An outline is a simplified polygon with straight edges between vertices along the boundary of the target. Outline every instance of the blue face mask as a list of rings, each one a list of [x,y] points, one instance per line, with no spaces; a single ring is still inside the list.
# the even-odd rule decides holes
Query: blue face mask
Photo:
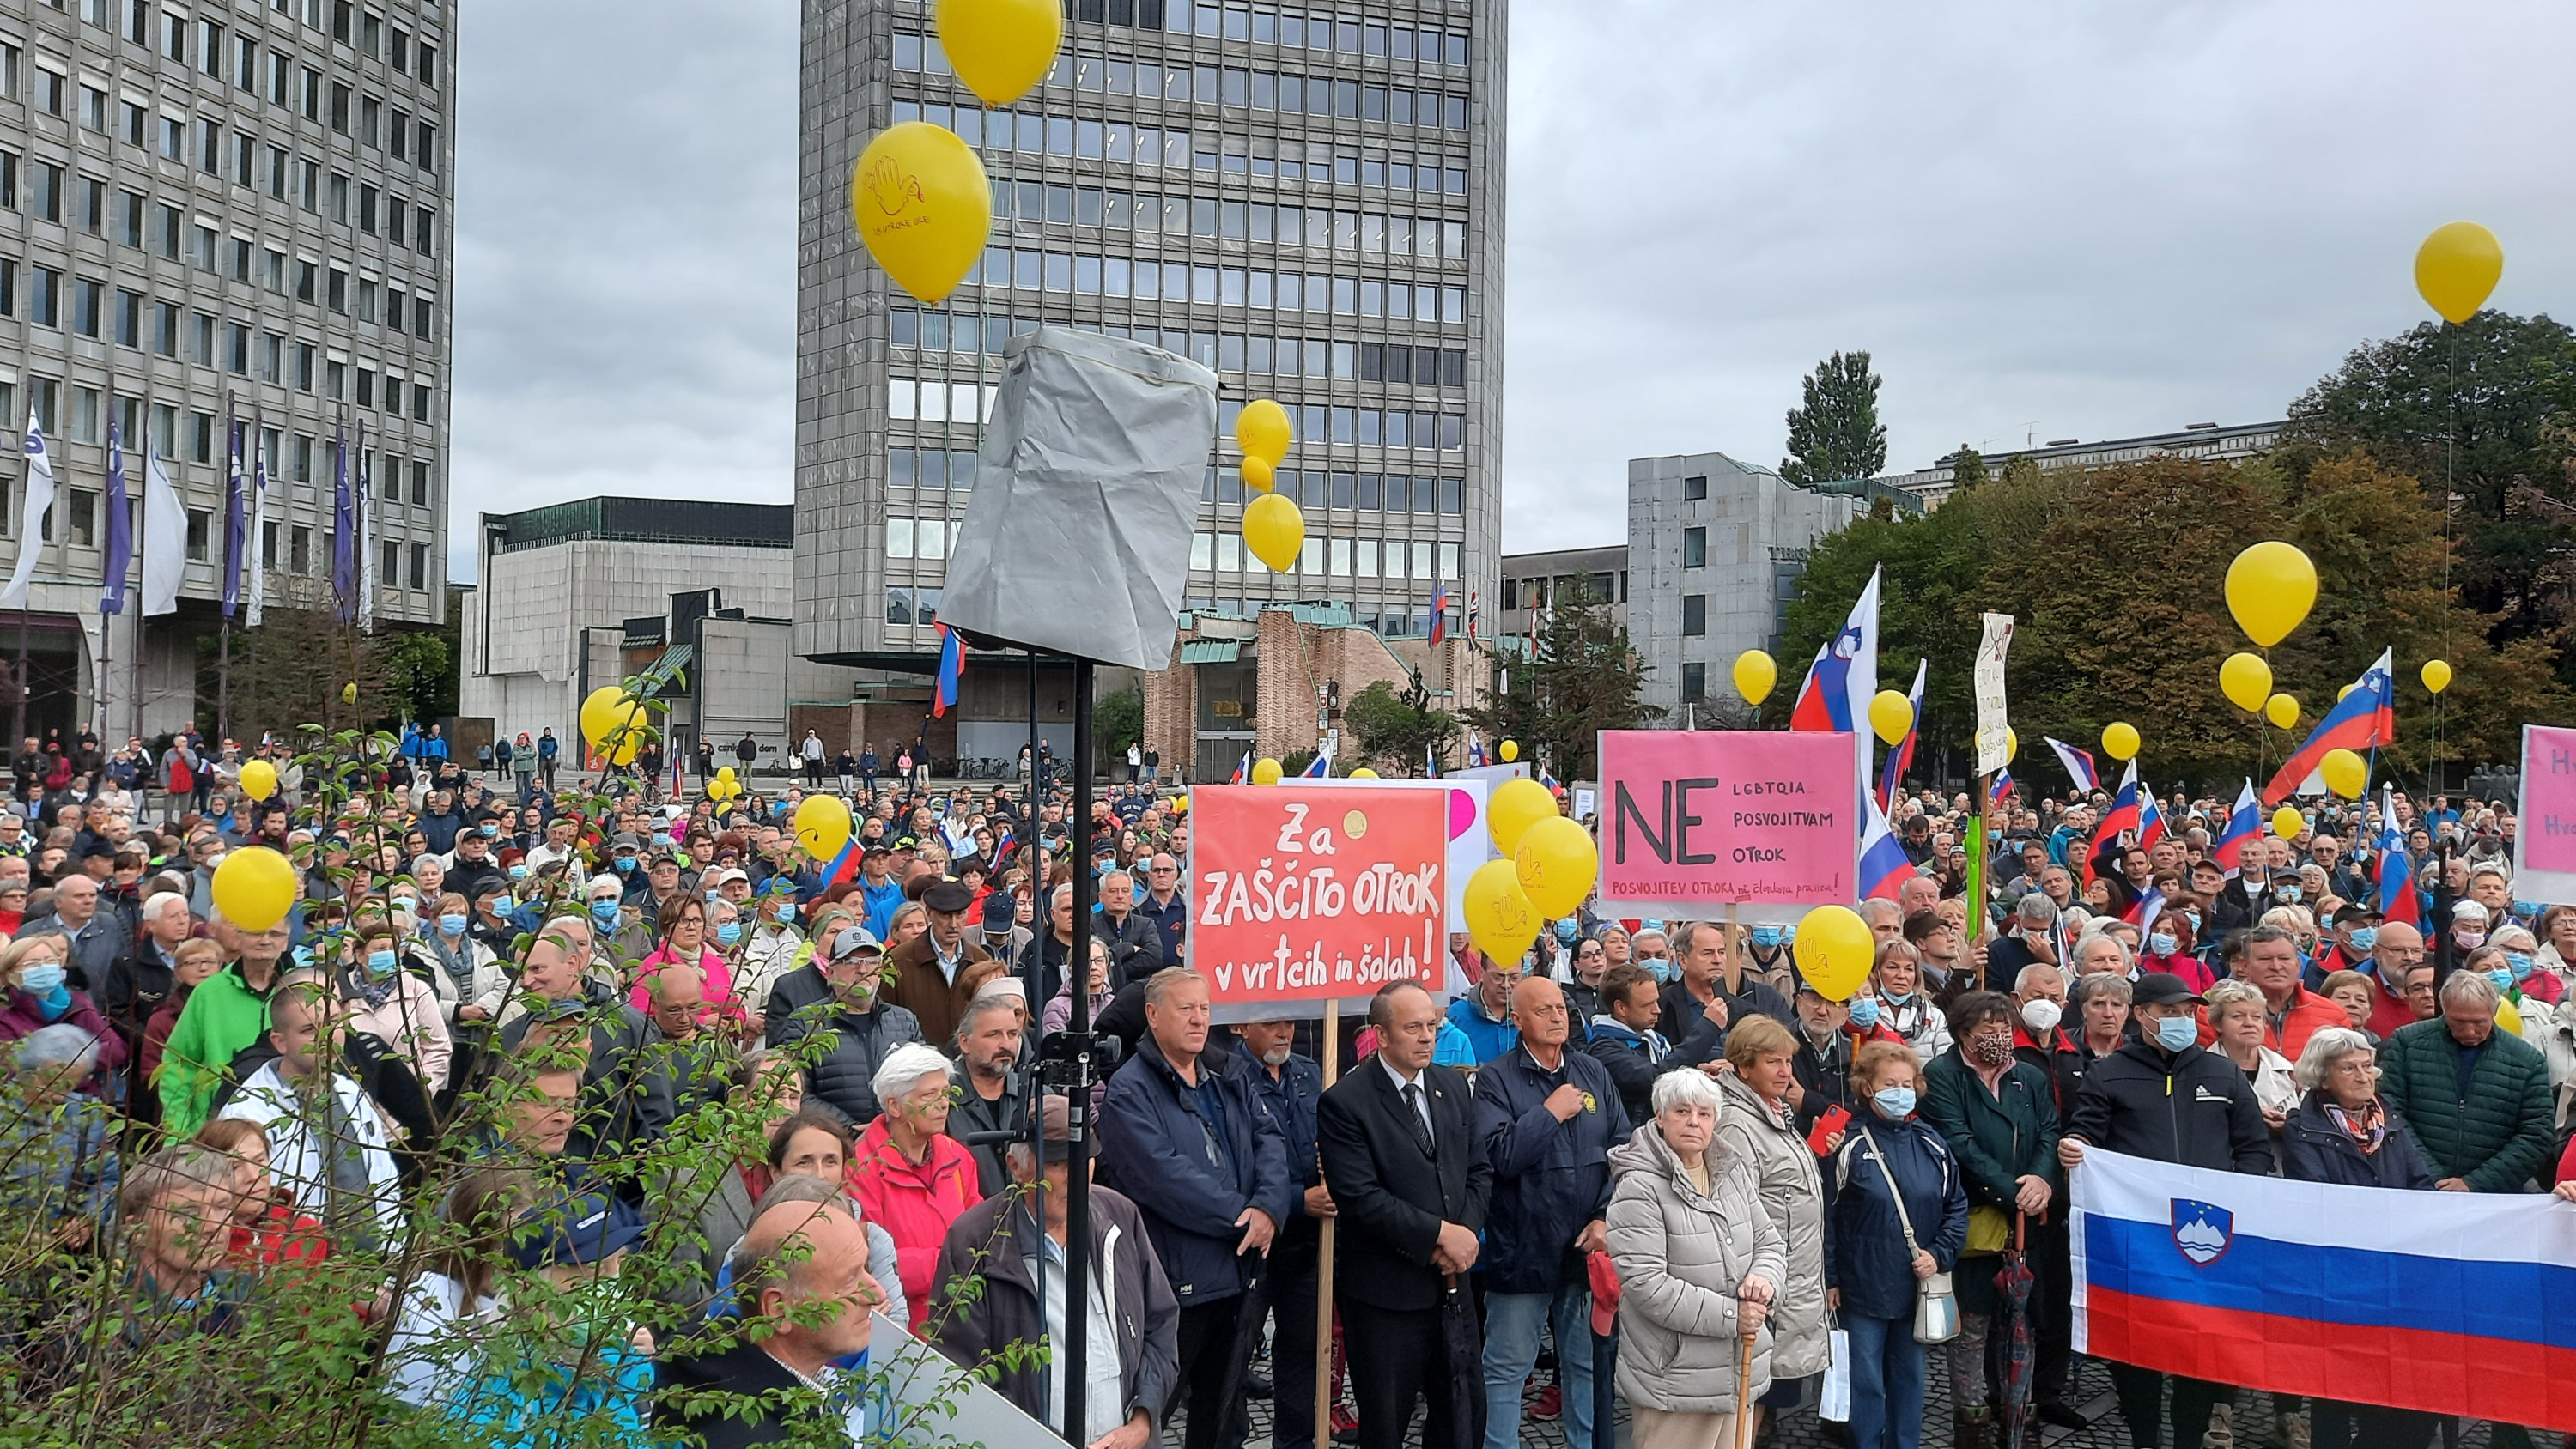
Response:
[[[506,916],[516,908],[516,902],[510,894],[504,893],[493,898],[492,909],[495,916]]]
[[[666,832],[657,832],[652,835],[651,840],[652,845],[657,848],[670,847],[674,839]]]
[[[2374,927],[2362,927],[2354,930],[2349,938],[2352,950],[2363,955],[2367,955],[2374,951],[2378,933]]]
[[[1751,943],[1756,949],[1770,950],[1779,948],[1783,941],[1783,934],[1780,928],[1772,926],[1755,926],[1751,933]]]
[[[2169,1052],[2178,1052],[2194,1044],[2198,1034],[2198,1024],[2192,1016],[2161,1018],[2155,1022],[2154,1033],[2157,1043]]]
[[[1572,917],[1558,920],[1555,924],[1555,934],[1560,944],[1571,945],[1577,940],[1579,933],[1579,922]]]
[[[615,868],[621,873],[630,873],[636,869],[639,860],[636,856],[620,854],[614,857]]]
[[[1674,965],[1669,958],[1658,957],[1640,958],[1639,964],[1645,967],[1656,982],[1666,985],[1676,978]]]
[[[2536,918],[2541,908],[2539,903],[2529,901],[2517,900],[2511,903],[2511,912],[2517,918],[2527,922]]]
[[[2510,952],[2505,957],[2511,979],[2517,982],[2527,977],[2535,967],[2534,959],[2530,954]]]
[[[1850,1022],[1856,1027],[1866,1030],[1876,1026],[1880,1015],[1880,1007],[1876,998],[1858,997],[1850,1003]]]
[[[396,967],[396,954],[391,949],[371,949],[366,958],[366,968],[369,975],[380,978],[390,974]]]
[[[594,919],[604,926],[614,926],[617,922],[620,912],[620,902],[613,900],[604,900],[591,903],[591,913]]]
[[[461,936],[467,929],[470,923],[469,919],[465,914],[441,914],[439,921],[439,928],[442,934],[452,937]]]
[[[2148,937],[2148,949],[2152,954],[2163,955],[2173,955],[2179,948],[2179,938],[2169,933],[2156,933]]]
[[[480,834],[487,839],[497,838],[500,832],[497,823],[486,823],[480,827]]]
[[[715,930],[715,936],[719,944],[729,947],[737,943],[741,938],[743,929],[739,921],[728,921],[719,924]]]
[[[2296,885],[2285,885],[2276,888],[2274,892],[2275,899],[2283,904],[2298,904],[2302,897],[2302,888]]]
[[[1893,1119],[1901,1119],[1911,1115],[1916,1104],[1916,1091],[1906,1087],[1890,1087],[1879,1090],[1872,1094],[1872,1102],[1883,1116]]]
[[[65,966],[55,963],[26,966],[21,977],[21,986],[29,995],[42,999],[47,998],[63,988],[67,975]]]
[[[2493,969],[2484,973],[2500,992],[2509,991],[2515,979],[2508,969]]]
[[[507,870],[508,877],[513,880],[523,880],[529,876],[530,871],[525,863],[511,865]]]

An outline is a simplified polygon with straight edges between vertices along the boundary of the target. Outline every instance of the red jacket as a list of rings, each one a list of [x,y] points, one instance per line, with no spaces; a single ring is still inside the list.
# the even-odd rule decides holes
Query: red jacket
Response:
[[[910,1327],[918,1334],[931,1308],[937,1260],[949,1227],[962,1213],[982,1200],[975,1160],[965,1145],[944,1133],[931,1138],[926,1162],[912,1163],[892,1142],[885,1116],[872,1120],[859,1139],[845,1180],[870,1221],[885,1229],[898,1249],[900,1275],[910,1313]]]
[[[2413,1008],[2403,997],[2392,993],[2385,982],[2374,971],[2373,980],[2377,983],[2373,996],[2373,1004],[2369,1027],[2370,1032],[2384,1041],[2398,1030],[2418,1020]]]
[[[2272,1023],[2268,1011],[2263,1044],[2295,1063],[2312,1035],[2320,1029],[2350,1027],[2350,1017],[2341,1006],[2300,986],[2293,986],[2292,998],[2278,1025]],[[2200,1045],[2210,1047],[2215,1043],[2215,1035],[2208,1023],[2206,1007],[2200,1010]],[[2407,1022],[2413,1020],[2411,1010],[2407,1014]],[[2379,1030],[2374,1017],[2373,1030]]]
[[[329,1245],[320,1219],[294,1212],[286,1203],[273,1203],[255,1228],[236,1223],[229,1233],[229,1258],[239,1267],[274,1267],[284,1263],[321,1262],[329,1256]]]

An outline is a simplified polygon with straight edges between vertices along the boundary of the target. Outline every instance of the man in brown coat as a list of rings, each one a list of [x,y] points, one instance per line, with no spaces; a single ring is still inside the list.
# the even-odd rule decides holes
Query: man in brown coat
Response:
[[[961,881],[943,879],[920,892],[919,897],[927,912],[928,929],[888,957],[890,979],[882,990],[886,1000],[910,1010],[920,1019],[924,1040],[955,1055],[954,1033],[973,991],[962,982],[967,968],[988,958],[988,953],[964,937],[973,895]]]

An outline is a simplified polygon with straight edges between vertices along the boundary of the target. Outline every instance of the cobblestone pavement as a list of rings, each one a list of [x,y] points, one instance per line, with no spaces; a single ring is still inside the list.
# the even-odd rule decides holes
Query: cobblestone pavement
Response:
[[[2130,1449],[2125,1424],[2117,1411],[2108,1370],[2099,1360],[2079,1360],[2071,1402],[2094,1421],[2083,1430],[2041,1426],[2040,1449]],[[2201,1449],[2310,1449],[2304,1413],[2289,1422],[2290,1436],[2284,1437],[2271,1395],[2242,1390],[2231,1413],[2233,1425],[2224,1433],[2214,1427]],[[1776,1430],[1762,1441],[1766,1449],[1852,1449],[1840,1425],[1821,1424],[1812,1405],[1781,1417]],[[1954,1449],[1948,1386],[1936,1363],[1927,1368],[1927,1396],[1920,1449]],[[2436,1441],[2432,1449],[2522,1449],[2518,1444],[2494,1444],[2491,1425],[2467,1420]],[[1541,1421],[1524,1417],[1521,1434],[1522,1449],[1586,1449],[1568,1445],[1561,1420]],[[1270,1449],[1271,1403],[1265,1399],[1248,1403],[1253,1428],[1245,1449]],[[1616,1415],[1618,1449],[1630,1449],[1629,1417],[1623,1400]],[[2529,1437],[2534,1449],[2569,1445],[2568,1437],[2536,1430]],[[1185,1415],[1175,1414],[1164,1437],[1166,1445],[1176,1449],[1183,1443]],[[1547,1383],[1547,1371],[1542,1369],[1537,1382]],[[1410,1442],[1419,1443],[1419,1422]],[[1256,1367],[1267,1373],[1266,1356]],[[1538,1391],[1534,1386],[1527,1400],[1535,1401]]]

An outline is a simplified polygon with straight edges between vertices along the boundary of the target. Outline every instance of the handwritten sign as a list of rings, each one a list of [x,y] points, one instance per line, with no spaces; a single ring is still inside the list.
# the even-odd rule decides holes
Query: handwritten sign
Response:
[[[1191,792],[1192,959],[1221,1015],[1240,1019],[1228,1006],[1367,996],[1392,980],[1443,980],[1446,950],[1449,803],[1446,792],[1420,789],[1365,790],[1286,784],[1269,787],[1199,787]]]
[[[2516,846],[2515,887],[2520,898],[2551,903],[2576,902],[2576,729],[2526,725],[2521,771],[2522,795]]]
[[[1973,687],[1975,702],[1977,771],[1987,775],[2002,769],[2009,762],[2005,662],[2015,626],[2013,616],[1988,612],[1981,615],[1982,633],[1973,673]]]
[[[1844,734],[1749,731],[1627,731],[1601,733],[1600,893],[1604,902],[1670,915],[1678,908],[1733,904],[1800,908],[1851,901],[1858,834],[1851,783],[1852,741]]]

